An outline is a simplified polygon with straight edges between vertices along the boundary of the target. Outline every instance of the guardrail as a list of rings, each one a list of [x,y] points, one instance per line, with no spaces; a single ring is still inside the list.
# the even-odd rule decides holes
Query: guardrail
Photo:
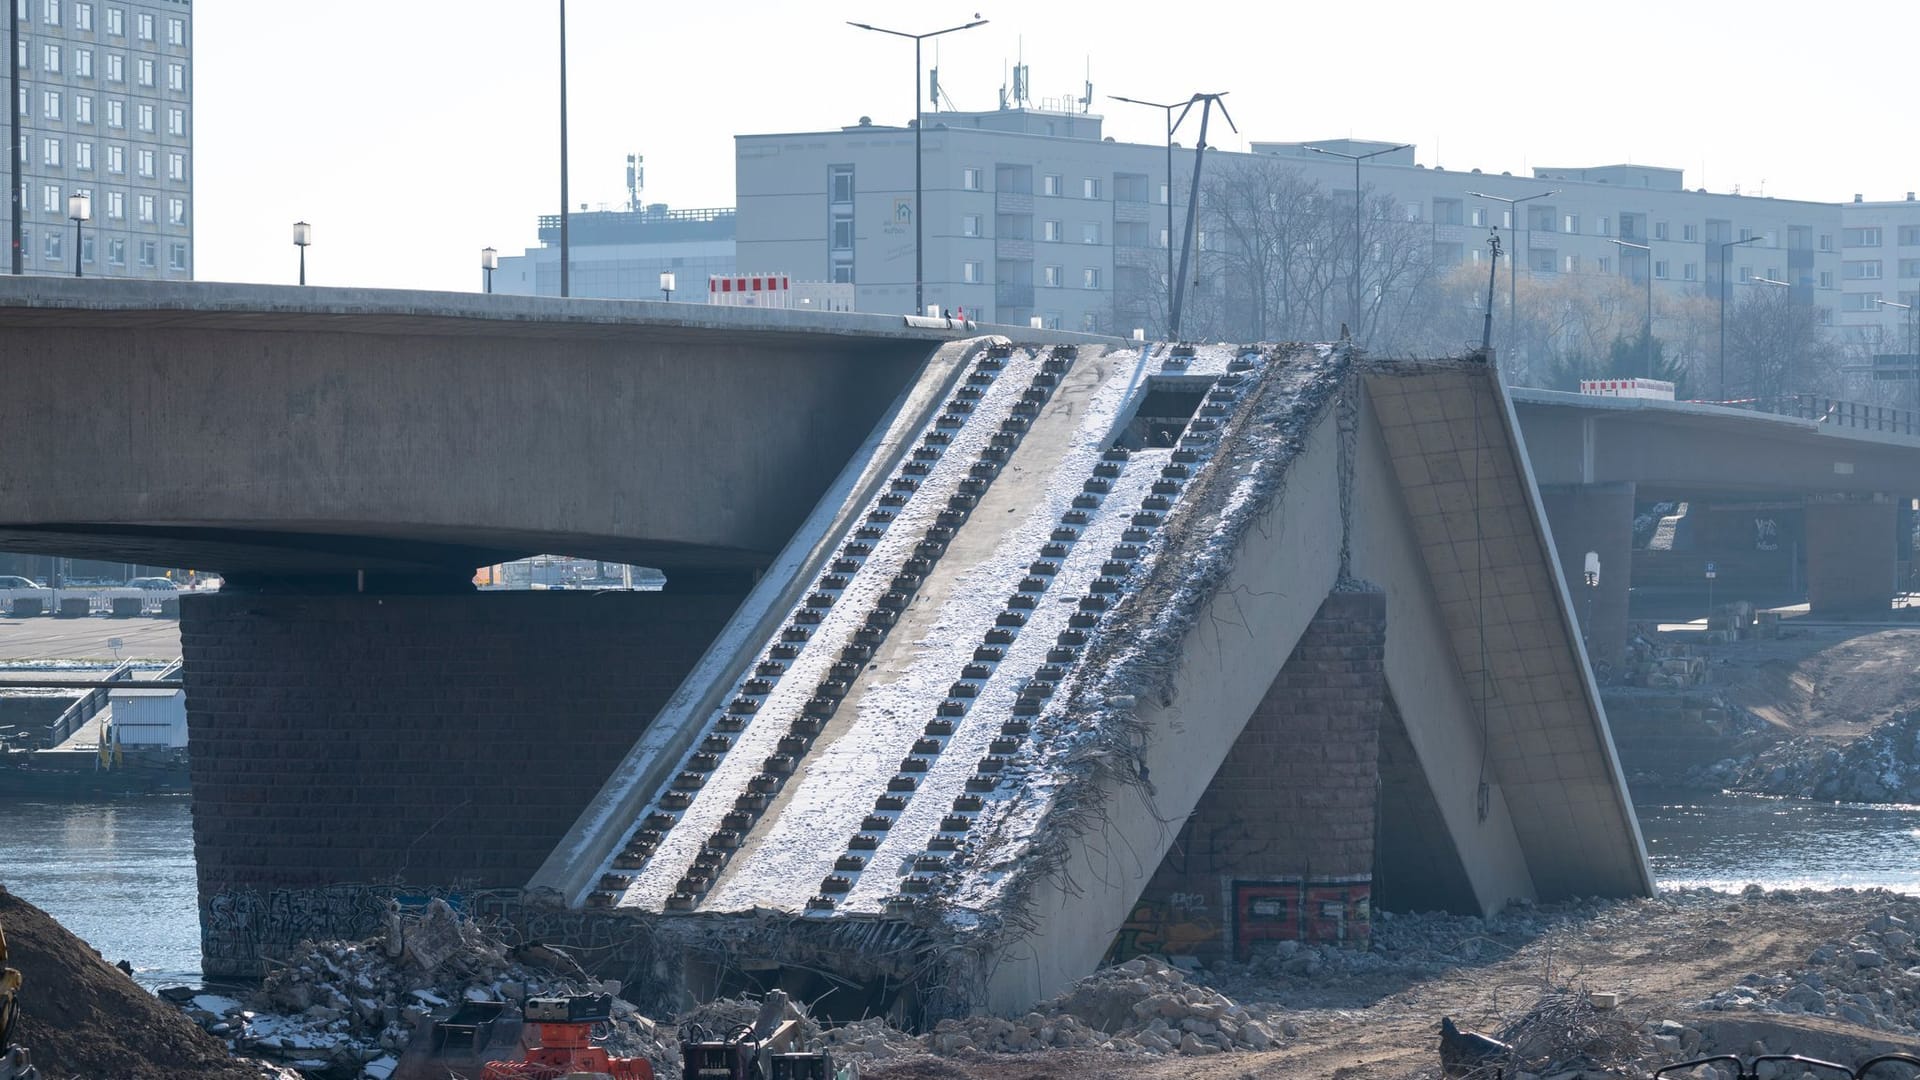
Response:
[[[130,683],[133,677],[133,665],[131,661],[123,661],[105,676],[97,687],[87,692],[77,699],[55,719],[50,729],[50,746],[58,746],[105,707],[116,684]]]
[[[1846,401],[1814,394],[1796,394],[1757,401],[1756,410],[1801,418],[1852,429],[1920,436],[1920,411]]]

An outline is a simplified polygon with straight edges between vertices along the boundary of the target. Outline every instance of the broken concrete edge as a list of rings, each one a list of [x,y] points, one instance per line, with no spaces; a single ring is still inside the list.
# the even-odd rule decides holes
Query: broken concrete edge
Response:
[[[1557,591],[1559,621],[1574,653],[1581,680],[1582,691],[1607,768],[1616,808],[1625,824],[1637,862],[1638,885],[1642,895],[1652,895],[1655,885],[1643,834],[1630,799],[1629,790],[1590,658],[1583,644],[1569,584],[1558,559],[1539,484],[1526,447],[1513,396],[1493,363],[1483,364],[1484,380],[1497,406],[1499,418],[1509,439],[1514,466],[1521,477],[1534,539]]]
[[[582,904],[603,864],[623,840],[625,828],[665,784],[704,725],[787,614],[813,582],[891,472],[946,401],[976,353],[1005,338],[981,337],[940,345],[931,352],[919,377],[910,383],[817,502],[814,509],[760,577],[752,591],[656,716],[639,718],[648,723],[644,733],[528,883],[530,889],[553,890],[574,905]]]

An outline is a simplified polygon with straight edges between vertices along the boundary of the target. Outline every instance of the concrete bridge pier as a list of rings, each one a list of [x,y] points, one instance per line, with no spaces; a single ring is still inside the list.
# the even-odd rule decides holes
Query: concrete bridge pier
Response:
[[[1887,613],[1896,582],[1901,549],[1906,546],[1897,543],[1897,526],[1901,518],[1895,501],[1884,493],[1866,495],[1850,494],[1812,495],[1807,498],[1806,521],[1807,596],[1811,615]]]
[[[285,955],[300,937],[361,937],[377,931],[384,897],[520,888],[543,860],[737,607],[751,582],[737,572],[675,575],[664,592],[476,592],[449,574],[374,578],[336,577],[235,579],[221,593],[189,596],[182,605],[182,637],[193,762],[194,812],[205,969],[210,976],[258,975],[261,956]]]
[[[1636,486],[1633,482],[1541,486],[1541,494],[1558,559],[1591,660],[1617,666],[1623,661],[1626,647]],[[1589,552],[1597,553],[1602,567],[1597,587],[1585,585],[1585,556]]]

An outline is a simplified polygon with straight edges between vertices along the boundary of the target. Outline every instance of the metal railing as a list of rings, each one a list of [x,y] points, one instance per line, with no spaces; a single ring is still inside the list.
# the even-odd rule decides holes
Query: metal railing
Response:
[[[1847,401],[1809,393],[1757,399],[1753,404],[1756,411],[1794,417],[1851,429],[1920,436],[1920,411]]]
[[[123,661],[102,678],[98,687],[89,690],[71,704],[55,719],[50,728],[50,746],[58,746],[105,707],[116,684],[130,682],[133,677],[132,661]]]

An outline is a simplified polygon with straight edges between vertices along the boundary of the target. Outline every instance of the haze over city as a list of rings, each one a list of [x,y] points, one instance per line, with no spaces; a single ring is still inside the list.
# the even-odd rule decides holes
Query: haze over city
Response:
[[[1687,187],[1823,201],[1895,199],[1920,186],[1920,152],[1903,130],[1904,64],[1893,44],[1920,22],[1912,5],[1877,0],[1837,13],[1775,5],[1618,3],[1604,10],[1498,1],[1464,8],[1405,3],[1320,9],[1258,8],[1215,1],[1172,7],[1124,0],[1099,9],[1053,1],[1008,7],[858,2],[823,8],[776,4],[642,6],[629,0],[574,0],[568,6],[572,205],[623,205],[625,155],[646,156],[646,200],[686,208],[734,205],[734,134],[833,129],[866,115],[885,125],[908,119],[911,45],[847,27],[845,19],[922,32],[984,16],[990,24],[928,46],[925,59],[958,109],[991,109],[1012,62],[1025,60],[1038,101],[1079,96],[1090,73],[1097,112],[1115,139],[1156,144],[1163,139],[1159,113],[1106,100],[1109,93],[1172,101],[1195,91],[1225,91],[1239,135],[1215,123],[1213,145],[1236,151],[1258,141],[1353,137],[1415,142],[1421,165],[1526,175],[1537,165],[1653,164],[1684,169]],[[535,243],[536,216],[558,211],[557,4],[421,0],[385,7],[373,26],[322,6],[204,0],[195,7],[196,278],[291,283],[296,267],[288,226],[303,218],[315,227],[309,262],[312,284],[468,290],[479,288],[478,249],[490,245],[510,256]]]

